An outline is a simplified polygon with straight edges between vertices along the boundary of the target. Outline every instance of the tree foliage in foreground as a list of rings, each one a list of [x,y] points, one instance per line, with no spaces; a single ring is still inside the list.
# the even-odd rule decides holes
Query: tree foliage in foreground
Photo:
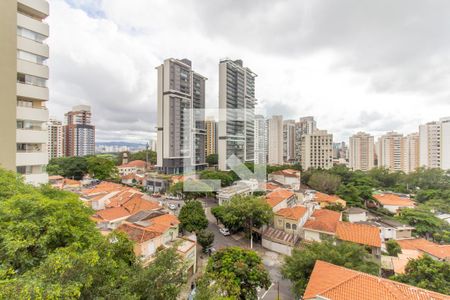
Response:
[[[243,249],[238,247],[229,247],[220,250],[210,257],[204,276],[201,281],[199,292],[195,299],[228,299],[257,299],[257,288],[263,288],[267,289],[270,285],[270,280],[269,275],[263,264],[261,259],[255,251]]]
[[[187,202],[181,209],[178,217],[181,223],[180,226],[183,230],[190,232],[199,232],[207,228],[208,224],[208,220],[207,220],[201,201],[192,200]]]
[[[391,279],[411,285],[448,295],[450,295],[450,264],[447,262],[443,262],[432,259],[430,256],[426,255],[421,258],[410,260],[405,269],[405,273],[393,276]]]
[[[304,243],[300,249],[294,249],[291,256],[287,256],[282,267],[282,275],[293,283],[293,288],[296,295],[301,296],[304,292],[315,264],[316,260],[320,260],[351,269],[375,275],[378,275],[380,269],[378,265],[364,247],[353,243],[345,242],[340,242],[335,245],[332,239],[320,242]]]
[[[92,211],[83,204],[75,194],[54,189],[48,186],[37,188],[27,185],[14,173],[0,169],[0,250],[0,299],[176,299],[181,286],[184,282],[184,267],[178,254],[173,250],[159,252],[155,261],[146,270],[141,267],[133,251],[133,244],[123,235],[114,233],[107,237],[102,236],[90,219]]]
[[[201,246],[204,253],[213,245],[214,239],[214,233],[208,230],[202,230],[197,234],[197,238],[198,242]]]

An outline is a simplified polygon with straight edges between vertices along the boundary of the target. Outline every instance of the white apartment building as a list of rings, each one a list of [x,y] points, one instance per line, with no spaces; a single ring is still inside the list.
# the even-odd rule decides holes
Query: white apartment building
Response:
[[[420,165],[428,168],[441,168],[445,170],[450,169],[450,117],[445,118],[441,118],[440,121],[430,122],[419,126],[419,141],[420,145],[419,148],[420,158],[419,163]]]
[[[377,144],[377,149],[378,167],[382,167],[390,170],[391,171],[403,171],[404,152],[403,145],[403,135],[396,132],[389,132],[379,138]]]
[[[349,138],[349,167],[353,170],[358,170],[367,171],[373,168],[375,159],[374,154],[374,137],[367,133],[362,132],[358,132]]]
[[[332,149],[333,139],[333,135],[328,133],[326,130],[317,130],[310,134],[306,134],[302,136],[301,145],[301,165],[304,171],[311,168],[316,168],[329,169],[333,166]]]
[[[51,118],[47,124],[48,138],[48,159],[56,158],[64,156],[64,136],[63,125],[61,121]]]
[[[283,123],[283,161],[286,163],[290,163],[295,162],[296,158],[295,147],[295,137],[296,139],[295,132],[296,134],[295,125],[295,120],[285,120]]]
[[[268,128],[268,164],[273,165],[283,165],[283,117],[280,115],[276,115],[271,118],[267,120]]]
[[[47,81],[49,77],[49,69],[46,62],[49,57],[49,48],[45,41],[49,35],[49,27],[45,20],[49,14],[49,3],[44,0],[2,0],[0,4],[0,64],[2,68],[0,84],[0,99],[2,99],[2,108],[0,112],[0,142],[2,146],[0,152],[0,166],[16,171],[24,176],[26,182],[36,184],[46,183],[49,179],[45,169],[48,162],[47,145],[47,130],[48,112],[46,108],[46,103],[49,99],[49,91],[47,87]]]
[[[411,133],[403,138],[403,171],[406,173],[414,172],[419,166],[419,133]]]
[[[243,66],[242,60],[233,60],[226,59],[219,62],[219,109],[218,142],[219,170],[229,170],[230,166],[227,163],[227,159],[233,155],[243,162],[254,162],[255,158],[255,140],[254,136],[255,116],[255,105],[257,101],[255,97],[255,79],[257,75],[248,68]]]
[[[267,124],[265,119],[264,116],[260,115],[255,115],[255,164],[261,164],[259,165],[265,164],[263,165],[267,164]]]
[[[158,73],[157,90],[157,167],[161,172],[169,174],[178,174],[192,170],[201,170],[206,167],[205,158],[205,144],[206,136],[204,107],[205,109],[205,86],[207,78],[193,71],[191,61],[187,59],[176,59],[170,58],[163,61],[165,62],[156,68]]]
[[[295,159],[297,162],[301,162],[301,146],[302,136],[307,134],[311,134],[316,131],[317,127],[316,126],[316,121],[315,121],[313,116],[308,116],[306,117],[301,117],[298,122],[295,123]]]

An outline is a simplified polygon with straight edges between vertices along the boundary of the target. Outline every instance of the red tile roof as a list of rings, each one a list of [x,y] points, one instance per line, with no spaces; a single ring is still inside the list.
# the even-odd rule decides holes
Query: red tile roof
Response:
[[[383,205],[390,205],[394,206],[407,207],[414,206],[414,201],[413,201],[408,198],[403,198],[394,194],[376,194],[372,196],[379,202]]]
[[[335,234],[337,225],[341,217],[341,213],[325,209],[319,209],[314,211],[310,219],[307,221],[303,227],[306,229],[321,231]]]
[[[264,186],[265,189],[269,191],[273,191],[279,188],[280,188],[280,186],[276,184],[272,183],[268,182],[270,183],[266,183]]]
[[[302,206],[293,206],[295,207],[285,208],[281,209],[274,213],[277,215],[288,219],[297,220],[301,219],[305,214],[307,211],[306,207]]]
[[[127,217],[131,215],[129,211],[122,207],[115,207],[113,208],[109,208],[97,211],[93,216],[95,219],[99,219],[107,221],[111,221],[122,218]]]
[[[134,168],[132,167],[139,168],[145,168],[146,166],[146,162],[141,160],[135,160],[135,161],[128,162],[130,163],[120,165],[118,168]]]
[[[306,289],[304,296],[304,300],[315,299],[319,296],[325,299],[336,300],[358,299],[359,300],[406,300],[410,299],[421,300],[438,300],[449,299],[448,296],[379,277],[360,272],[355,271],[318,260],[315,265]]]
[[[147,229],[143,227],[129,223],[122,223],[116,230],[120,232],[122,232],[126,234],[130,240],[140,243],[153,239],[156,237],[160,236],[163,232],[156,231]]]
[[[440,245],[426,240],[421,238],[417,239],[399,240],[398,239],[398,243],[402,249],[414,250],[418,250],[425,253],[429,254],[440,259],[449,260],[450,258],[450,245]]]
[[[380,229],[374,226],[363,224],[359,224],[347,222],[340,222],[337,224],[336,235],[340,240],[348,241],[360,244],[381,248],[381,244]]]
[[[279,188],[267,194],[266,197],[267,202],[272,208],[274,207],[283,201],[295,195],[292,191],[286,189],[280,188]]]
[[[271,174],[276,175],[282,175],[286,177],[297,177],[297,179],[300,175],[300,171],[292,169],[283,169],[285,170],[276,171],[271,173]]]
[[[323,193],[319,192],[315,192],[314,199],[314,201],[321,202],[331,203],[335,203],[339,200],[342,201],[346,202],[345,201],[336,195],[330,195]]]

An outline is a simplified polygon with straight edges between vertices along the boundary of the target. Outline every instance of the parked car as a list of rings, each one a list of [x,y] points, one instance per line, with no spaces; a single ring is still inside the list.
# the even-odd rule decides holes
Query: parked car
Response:
[[[177,208],[177,205],[176,205],[172,203],[171,203],[168,205],[169,209],[174,210],[178,209]]]
[[[230,233],[229,229],[225,228],[220,228],[219,230],[221,234],[223,234],[225,236],[229,236],[230,234]]]

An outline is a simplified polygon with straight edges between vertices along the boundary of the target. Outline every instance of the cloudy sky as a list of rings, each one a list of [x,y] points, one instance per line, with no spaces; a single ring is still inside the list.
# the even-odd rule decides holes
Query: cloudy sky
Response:
[[[378,135],[390,130],[406,133],[417,131],[418,124],[438,119],[450,114],[450,1],[402,0],[318,0],[312,1],[261,0],[50,0],[51,14],[49,20],[51,31],[50,87],[51,99],[48,105],[52,116],[62,119],[65,111],[78,104],[88,104],[92,106],[98,141],[128,140],[141,142],[153,137],[156,117],[156,67],[167,57],[192,59],[194,70],[207,77],[207,108],[218,107],[218,63],[221,58],[243,59],[245,65],[258,74],[256,92],[260,107],[271,114],[282,114],[285,119],[297,119],[302,116],[314,115],[320,129],[326,129],[333,133],[335,141],[346,140],[352,133],[362,130]]]

